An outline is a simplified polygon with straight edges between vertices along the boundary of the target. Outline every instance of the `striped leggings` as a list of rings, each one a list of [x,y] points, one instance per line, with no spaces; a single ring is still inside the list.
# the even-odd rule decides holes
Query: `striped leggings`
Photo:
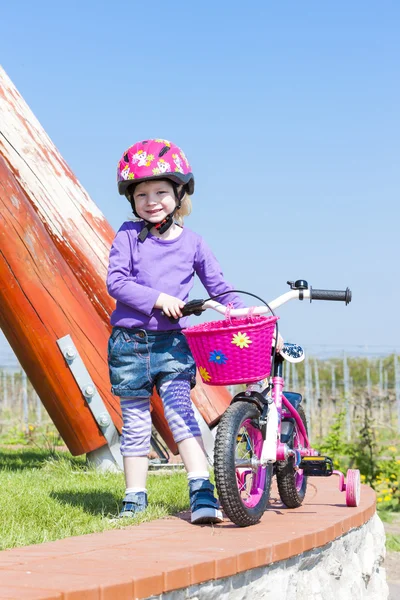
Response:
[[[159,393],[163,403],[165,416],[176,443],[188,438],[201,436],[199,426],[195,417],[190,397],[190,381],[177,379],[168,381],[161,385]],[[146,456],[150,450],[151,426],[150,397],[121,397],[121,404],[123,423],[121,442],[121,456]]]

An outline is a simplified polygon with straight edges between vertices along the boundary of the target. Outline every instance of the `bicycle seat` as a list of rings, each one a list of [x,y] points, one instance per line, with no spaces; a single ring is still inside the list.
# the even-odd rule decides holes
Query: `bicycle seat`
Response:
[[[289,362],[294,363],[298,363],[303,361],[305,357],[304,349],[298,345],[293,343],[285,342],[283,347],[280,353],[283,358]]]

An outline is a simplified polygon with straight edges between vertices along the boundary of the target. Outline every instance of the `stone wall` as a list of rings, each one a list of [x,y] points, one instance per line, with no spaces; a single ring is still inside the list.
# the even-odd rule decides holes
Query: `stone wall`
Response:
[[[385,556],[385,534],[383,524],[376,514],[360,528],[353,529],[328,544],[281,562],[243,572],[228,578],[209,581],[202,584],[152,597],[153,600],[278,600],[344,600],[387,600],[389,595],[385,570],[382,566]]]

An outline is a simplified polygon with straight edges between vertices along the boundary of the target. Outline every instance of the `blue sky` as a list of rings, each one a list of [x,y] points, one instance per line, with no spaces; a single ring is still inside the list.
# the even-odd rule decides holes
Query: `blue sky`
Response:
[[[311,347],[321,344],[337,348],[364,347],[400,348],[398,301],[400,296],[398,234],[400,219],[399,199],[400,7],[397,1],[308,2],[229,1],[193,3],[135,2],[120,4],[93,1],[60,3],[22,1],[2,6],[2,34],[0,40],[0,62],[88,192],[115,229],[129,216],[128,202],[117,194],[114,169],[124,149],[138,140],[153,137],[168,138],[184,148],[197,178],[193,212],[186,224],[203,235],[218,258],[229,281],[268,300],[287,290],[287,279],[306,278],[315,288],[352,288],[354,301],[349,307],[336,303],[291,303],[280,310],[283,337]],[[198,286],[193,295],[202,294]]]

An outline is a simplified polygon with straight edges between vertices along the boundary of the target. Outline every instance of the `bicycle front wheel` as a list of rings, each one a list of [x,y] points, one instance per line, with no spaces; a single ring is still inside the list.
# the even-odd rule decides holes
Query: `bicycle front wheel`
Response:
[[[262,435],[259,425],[260,412],[255,405],[245,402],[236,402],[229,407],[224,414],[219,424],[215,440],[214,463],[215,480],[219,498],[226,514],[232,522],[241,527],[249,526],[258,522],[265,510],[269,499],[272,475],[272,464],[262,468],[260,463],[263,441]]]

